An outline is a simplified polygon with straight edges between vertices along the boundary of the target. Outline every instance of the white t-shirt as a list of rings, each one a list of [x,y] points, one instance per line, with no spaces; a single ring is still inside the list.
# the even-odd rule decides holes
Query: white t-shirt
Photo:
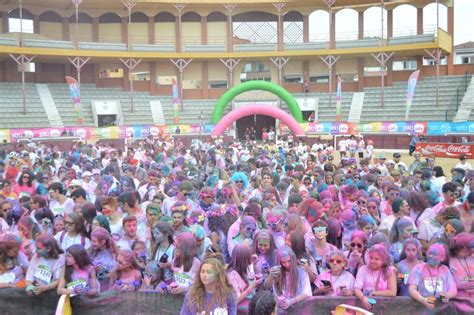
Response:
[[[90,246],[90,240],[86,237],[80,236],[82,235],[77,235],[74,237],[69,236],[68,233],[65,233],[62,231],[56,234],[54,238],[56,239],[61,248],[65,251],[71,246],[77,244],[83,245],[87,250]],[[62,237],[62,242],[61,240]]]
[[[47,285],[54,281],[59,280],[63,269],[65,265],[65,258],[64,254],[60,254],[57,259],[47,259],[43,257],[38,257],[38,255],[34,255],[31,260],[29,264],[28,269],[26,276],[26,280],[39,285]]]
[[[422,221],[420,225],[419,226],[419,230],[418,239],[420,240],[424,240],[428,242],[432,242],[430,241],[435,237],[439,236],[444,230],[442,226],[437,223],[434,223],[434,218],[430,220],[428,220]]]
[[[347,150],[347,144],[346,140],[340,140],[338,144],[340,151],[344,151],[343,152]]]
[[[63,204],[60,204],[56,199],[52,199],[49,204],[49,207],[55,216],[58,215],[62,215],[69,214],[73,212],[74,202],[71,198],[67,198]]]

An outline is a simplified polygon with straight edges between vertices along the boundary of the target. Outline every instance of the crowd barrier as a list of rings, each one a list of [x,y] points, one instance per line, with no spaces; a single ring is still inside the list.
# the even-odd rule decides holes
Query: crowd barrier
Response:
[[[71,299],[73,314],[88,315],[96,314],[115,315],[124,314],[129,315],[138,314],[142,315],[153,314],[179,314],[185,296],[179,295],[161,295],[155,292],[148,291],[126,292],[107,291],[94,298],[75,297]],[[21,315],[54,314],[59,298],[55,291],[50,291],[37,296],[28,297],[23,289],[0,289],[0,315]],[[397,297],[395,298],[377,298],[373,313],[386,315],[437,314],[447,314],[452,315],[465,314],[456,309],[454,301],[443,303],[433,311],[429,311],[420,304],[409,297]],[[346,298],[342,297],[331,298],[315,296],[289,309],[286,314],[331,314],[335,309],[337,305],[344,304],[363,307],[355,297]]]

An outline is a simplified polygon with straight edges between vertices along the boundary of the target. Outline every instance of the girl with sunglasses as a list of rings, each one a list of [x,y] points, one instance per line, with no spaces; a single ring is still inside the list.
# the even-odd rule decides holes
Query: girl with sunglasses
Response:
[[[317,295],[340,296],[353,296],[353,288],[355,280],[354,276],[349,272],[345,270],[348,260],[342,251],[335,249],[328,254],[328,262],[331,269],[326,271],[319,275],[315,283],[317,288],[314,293]]]
[[[368,239],[366,234],[361,231],[355,231],[352,235],[350,240],[349,249],[347,253],[348,263],[348,270],[354,275],[356,275],[360,267],[364,266],[366,264],[365,259],[366,252]]]
[[[20,177],[17,184],[13,186],[13,192],[19,196],[21,195],[19,194],[26,194],[30,196],[34,195],[36,191],[36,188],[33,183],[34,175],[30,172],[23,172]]]
[[[327,242],[328,230],[329,226],[327,222],[321,220],[317,220],[313,225],[313,230],[315,237],[314,241],[308,249],[316,265],[317,275],[325,271],[328,261],[328,256],[330,252],[337,249],[335,246]]]

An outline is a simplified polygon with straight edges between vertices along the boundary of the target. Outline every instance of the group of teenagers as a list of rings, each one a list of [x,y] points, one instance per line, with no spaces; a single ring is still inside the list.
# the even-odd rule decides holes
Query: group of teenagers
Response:
[[[167,294],[185,294],[181,314],[275,314],[286,311],[312,296],[356,297],[364,309],[373,310],[379,297],[409,296],[431,313],[453,303],[460,313],[474,313],[474,263],[473,250],[474,172],[465,158],[451,170],[452,176],[448,179],[433,157],[423,160],[418,152],[404,164],[398,152],[387,162],[382,154],[378,158],[344,157],[336,165],[331,150],[323,143],[310,146],[300,142],[293,145],[246,142],[240,143],[206,142],[196,139],[188,147],[179,141],[145,139],[132,141],[122,150],[107,144],[88,145],[76,142],[69,150],[33,143],[0,149],[0,288],[22,288],[29,297],[53,290],[62,295],[94,297],[107,290],[128,291],[144,290]]]

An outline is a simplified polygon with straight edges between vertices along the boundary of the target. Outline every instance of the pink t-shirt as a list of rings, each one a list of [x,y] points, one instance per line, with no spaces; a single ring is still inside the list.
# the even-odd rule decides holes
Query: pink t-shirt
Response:
[[[343,270],[339,276],[332,275],[330,269],[320,274],[316,280],[315,285],[319,288],[324,286],[321,280],[330,281],[333,289],[330,293],[326,294],[328,296],[342,296],[340,287],[345,286],[349,290],[353,290],[355,279],[351,273],[347,271]]]
[[[385,277],[382,270],[374,271],[370,269],[367,265],[359,267],[356,278],[355,282],[354,287],[362,290],[367,295],[374,291],[384,290],[388,289],[388,281],[390,274],[397,272],[393,266],[388,267],[387,273],[387,277]],[[378,283],[376,282],[379,278]]]
[[[474,298],[474,292],[471,291],[470,294],[467,290],[459,288],[460,284],[469,282],[469,280],[473,281],[474,277],[474,256],[470,256],[465,258],[450,257],[449,262],[449,266],[454,279],[458,288],[458,294],[456,295],[463,297],[469,297]]]

